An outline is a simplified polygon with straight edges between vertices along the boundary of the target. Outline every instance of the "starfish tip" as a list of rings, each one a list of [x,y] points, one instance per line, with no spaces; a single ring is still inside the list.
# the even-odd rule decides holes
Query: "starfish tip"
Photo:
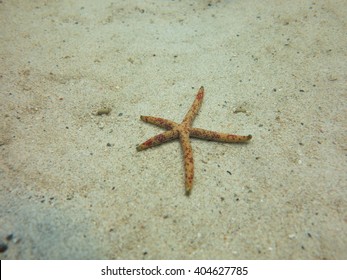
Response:
[[[140,145],[136,147],[137,152],[138,151],[142,151],[141,146]]]
[[[191,193],[191,189],[187,190],[186,189],[185,194],[188,198],[189,197]]]

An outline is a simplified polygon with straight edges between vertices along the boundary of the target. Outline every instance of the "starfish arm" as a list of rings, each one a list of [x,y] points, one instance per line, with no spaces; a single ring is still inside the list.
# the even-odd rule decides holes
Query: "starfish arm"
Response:
[[[136,147],[137,151],[140,151],[156,146],[168,141],[178,138],[178,131],[176,130],[168,130],[149,139]]]
[[[251,135],[245,136],[230,134],[216,132],[199,128],[190,128],[190,136],[192,137],[209,140],[223,142],[231,143],[240,142],[245,142],[249,141],[252,137]]]
[[[165,119],[157,117],[147,116],[140,116],[140,119],[145,122],[153,124],[160,127],[164,128],[168,130],[174,128],[172,127],[178,126],[178,124],[172,121]]]
[[[184,157],[185,180],[185,183],[186,193],[189,194],[191,190],[193,185],[194,171],[194,164],[192,148],[190,142],[188,130],[185,132],[180,132],[179,137],[180,135],[180,141]]]
[[[188,125],[189,127],[197,114],[202,104],[203,99],[204,95],[204,88],[205,87],[201,86],[191,107],[184,118],[183,123],[189,124]]]

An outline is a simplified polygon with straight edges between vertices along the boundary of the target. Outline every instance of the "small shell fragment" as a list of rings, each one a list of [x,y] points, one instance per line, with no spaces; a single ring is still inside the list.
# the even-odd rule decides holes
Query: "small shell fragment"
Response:
[[[107,107],[99,109],[98,109],[96,113],[96,115],[100,116],[101,115],[109,115],[111,111],[111,108]]]

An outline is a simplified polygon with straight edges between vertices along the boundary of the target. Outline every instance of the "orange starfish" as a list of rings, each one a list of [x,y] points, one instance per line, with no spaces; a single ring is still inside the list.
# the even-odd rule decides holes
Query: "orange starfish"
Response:
[[[194,165],[192,148],[190,142],[190,137],[229,143],[242,142],[249,141],[252,137],[251,135],[245,136],[215,132],[199,128],[193,128],[191,125],[201,106],[204,94],[204,87],[201,86],[192,105],[181,124],[163,118],[148,116],[141,116],[140,118],[145,122],[153,124],[166,129],[166,131],[155,136],[149,139],[143,143],[137,146],[137,151],[141,151],[151,147],[159,145],[165,142],[179,138],[184,156],[185,178],[185,185],[186,193],[189,195],[193,185],[194,169]]]

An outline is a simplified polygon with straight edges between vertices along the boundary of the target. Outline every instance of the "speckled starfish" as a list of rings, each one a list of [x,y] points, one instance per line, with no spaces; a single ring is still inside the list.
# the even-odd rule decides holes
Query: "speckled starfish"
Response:
[[[186,194],[190,194],[193,185],[194,169],[194,165],[192,148],[190,142],[190,137],[229,143],[242,142],[248,142],[252,137],[251,135],[245,136],[215,132],[199,128],[193,128],[192,123],[198,112],[202,104],[204,93],[204,87],[201,86],[191,107],[180,124],[163,118],[148,116],[142,116],[140,117],[142,121],[153,124],[166,129],[166,131],[155,136],[149,139],[143,143],[137,146],[137,151],[141,151],[161,144],[165,142],[179,138],[184,156],[185,180],[185,184]]]

